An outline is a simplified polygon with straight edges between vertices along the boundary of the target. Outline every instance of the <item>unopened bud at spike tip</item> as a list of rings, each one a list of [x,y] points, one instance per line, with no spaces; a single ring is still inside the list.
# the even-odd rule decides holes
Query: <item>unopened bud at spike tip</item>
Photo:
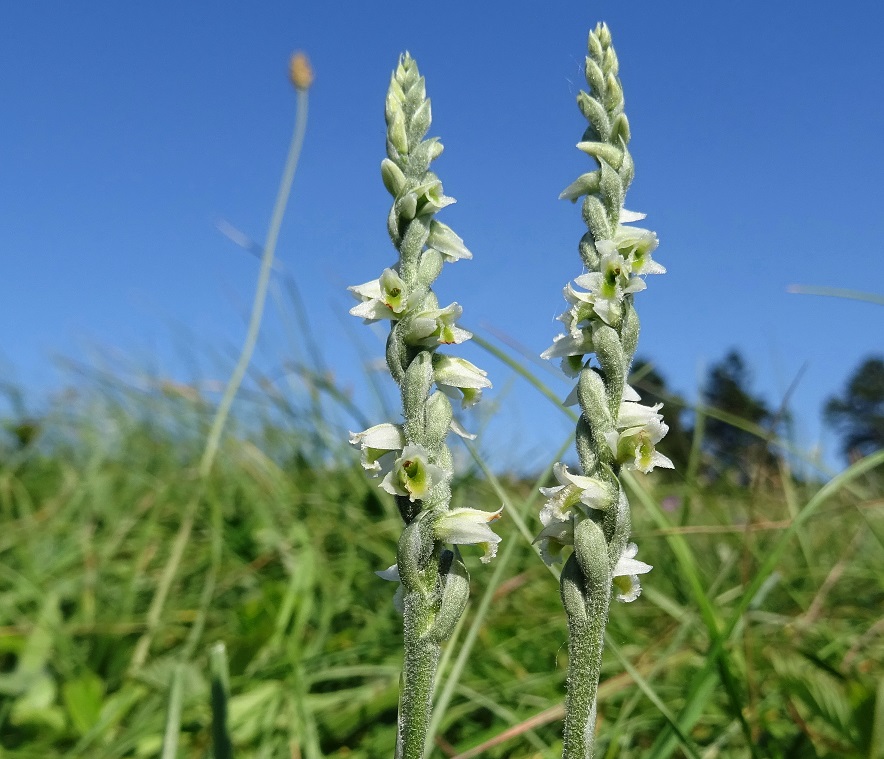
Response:
[[[314,74],[308,58],[305,53],[298,51],[292,55],[290,60],[289,71],[290,80],[297,91],[307,91],[311,86],[314,79]]]

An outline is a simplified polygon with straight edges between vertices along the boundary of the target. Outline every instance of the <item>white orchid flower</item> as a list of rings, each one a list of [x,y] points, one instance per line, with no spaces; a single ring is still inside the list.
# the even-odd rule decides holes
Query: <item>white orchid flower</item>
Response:
[[[361,432],[349,432],[349,444],[361,446],[361,464],[366,471],[372,472],[375,477],[382,471],[380,459],[391,452],[401,450],[405,444],[403,431],[401,426],[388,423],[383,423],[369,428]]]
[[[534,542],[538,544],[540,555],[545,564],[549,566],[562,561],[562,553],[565,547],[574,545],[574,520],[570,517],[564,520],[553,519],[550,512],[541,512],[541,521],[544,526]]]
[[[654,250],[658,247],[659,243],[656,233],[646,229],[620,226],[616,232],[613,241],[620,253],[629,264],[632,275],[662,274],[666,273],[665,267],[653,260],[651,256]]]
[[[630,265],[620,253],[611,240],[601,240],[596,243],[596,247],[601,255],[600,270],[581,275],[575,279],[575,283],[589,291],[588,294],[579,294],[580,299],[591,303],[595,312],[608,325],[620,313],[621,301],[625,295],[638,292],[646,288],[646,284],[640,277],[632,275]]]
[[[553,468],[553,473],[559,485],[554,487],[543,487],[539,490],[547,499],[540,513],[541,522],[546,526],[554,520],[564,521],[569,518],[578,503],[591,508],[603,510],[609,507],[614,497],[609,486],[598,479],[570,473],[567,466],[558,461]]]
[[[627,469],[635,469],[644,473],[650,473],[655,467],[674,468],[672,461],[657,450],[655,446],[659,443],[668,431],[668,427],[662,420],[662,415],[658,413],[663,404],[657,404],[652,407],[645,406],[633,401],[622,401],[617,422],[617,430],[606,433],[605,439],[617,462]]]
[[[349,287],[348,289],[360,303],[349,310],[350,314],[362,318],[367,322],[371,322],[386,319],[396,320],[400,318],[406,309],[407,301],[407,292],[405,284],[396,272],[387,267],[379,278],[363,284]]]
[[[545,360],[571,356],[577,356],[593,352],[593,346],[592,342],[591,331],[587,329],[579,331],[576,335],[570,332],[556,335],[552,345],[541,353],[540,357]]]
[[[484,563],[488,563],[496,556],[498,545],[501,541],[501,537],[494,533],[488,524],[502,517],[503,506],[495,512],[489,512],[471,508],[455,508],[442,515],[434,525],[435,535],[441,542],[460,545],[469,544],[479,545],[483,549],[484,553],[480,560]]]
[[[455,322],[462,315],[463,309],[459,304],[453,303],[443,309],[434,309],[416,314],[412,322],[406,338],[411,345],[424,345],[430,347],[441,344],[459,344],[471,338],[473,334],[457,326]]]
[[[666,272],[664,267],[651,259],[651,253],[657,248],[659,243],[656,233],[642,228],[622,226],[618,226],[614,236],[614,241],[617,247],[629,263],[633,274],[662,274]],[[646,214],[620,209],[619,225],[623,225],[646,218]]]
[[[405,446],[391,469],[380,484],[380,487],[390,494],[408,497],[411,502],[422,499],[428,494],[434,485],[448,478],[448,473],[440,467],[429,462],[429,453],[422,445],[413,444]]]
[[[427,246],[438,251],[446,261],[453,262],[463,259],[472,259],[472,254],[465,246],[462,239],[448,226],[434,219],[430,225],[430,233],[427,242]]]
[[[617,420],[617,427],[621,429],[625,429],[644,425],[653,420],[658,421],[662,421],[662,415],[658,411],[664,405],[659,403],[651,407],[643,405],[635,401],[623,400],[620,405]]]
[[[487,378],[487,373],[468,361],[458,357],[453,357],[437,353],[433,357],[434,380],[441,391],[447,395],[461,399],[463,408],[468,408],[479,401],[483,389],[491,387],[491,383]]]
[[[444,195],[442,184],[432,172],[427,172],[429,180],[418,186],[410,194],[414,194],[416,201],[416,215],[431,215],[448,206],[456,202],[455,199]]]
[[[617,600],[623,602],[630,602],[636,600],[641,593],[641,588],[638,575],[651,571],[652,566],[635,559],[638,549],[636,543],[629,543],[624,549],[612,573],[613,583],[618,591]]]
[[[568,377],[576,377],[582,368],[586,355],[594,351],[591,329],[587,328],[574,332],[564,333],[555,337],[552,345],[541,354],[541,358],[547,360],[554,358],[562,358],[561,365],[562,370]]]
[[[598,318],[594,305],[596,299],[593,294],[577,290],[569,281],[563,289],[563,295],[566,301],[571,304],[569,308],[557,317],[571,334],[577,335],[583,330],[591,326]]]

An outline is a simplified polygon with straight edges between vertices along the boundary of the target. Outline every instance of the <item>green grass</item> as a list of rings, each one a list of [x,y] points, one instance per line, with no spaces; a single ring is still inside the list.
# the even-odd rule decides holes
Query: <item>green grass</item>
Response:
[[[222,704],[235,757],[390,757],[393,751],[401,644],[400,621],[391,604],[393,586],[372,574],[392,563],[401,522],[391,500],[364,476],[353,453],[322,441],[344,438],[343,430],[317,429],[315,417],[268,389],[251,398],[251,421],[223,445],[214,471],[203,481],[196,470],[213,409],[188,388],[165,387],[162,392],[100,391],[60,404],[40,420],[40,436],[22,446],[7,441],[0,470],[0,757],[212,757],[214,702],[217,735]],[[600,701],[599,757],[877,757],[884,737],[884,695],[879,684],[884,653],[884,549],[878,454],[828,485],[797,482],[786,470],[760,472],[750,488],[704,484],[699,478],[633,481],[634,537],[653,566],[640,601],[612,608]],[[487,474],[457,481],[455,505],[508,503],[509,518],[500,524],[505,541],[495,566],[483,567],[469,554],[473,592],[468,612],[448,648],[437,696],[435,756],[466,756],[477,745],[486,757],[553,757],[559,755],[567,634],[555,580],[518,527],[537,529],[535,483]],[[169,569],[182,522],[193,519],[175,572]],[[165,576],[170,592],[158,609],[156,596]],[[214,646],[226,645],[226,663]]]

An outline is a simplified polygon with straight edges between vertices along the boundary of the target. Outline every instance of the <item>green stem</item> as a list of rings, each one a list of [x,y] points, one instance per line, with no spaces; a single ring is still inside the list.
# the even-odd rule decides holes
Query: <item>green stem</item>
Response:
[[[262,318],[278,236],[291,188],[306,131],[308,98],[306,90],[299,90],[295,125],[283,174],[278,191],[265,243],[257,286],[247,333],[237,364],[229,380],[213,421],[199,466],[200,484],[197,492],[186,508],[173,543],[173,548],[150,606],[147,621],[147,628],[137,643],[130,665],[130,672],[137,670],[144,664],[172,583],[176,575],[193,526],[198,507],[206,490],[206,483],[219,448],[221,436],[236,393],[240,386],[254,350]]]
[[[568,619],[569,633],[569,655],[568,684],[563,742],[563,759],[593,759],[597,693],[602,662],[605,632],[610,604],[611,584],[607,547],[602,530],[593,522],[587,520],[578,525],[575,537],[575,551],[567,561],[561,575],[561,595]]]
[[[424,742],[430,727],[434,681],[440,654],[440,646],[424,634],[431,626],[434,614],[428,599],[418,592],[406,594],[404,617],[404,651],[403,684],[400,699],[400,708],[396,754],[396,759],[424,759]]]
[[[199,468],[200,476],[206,478],[210,472],[220,444],[221,436],[235,396],[241,384],[255,347],[263,315],[266,296],[273,264],[276,244],[299,158],[306,130],[308,106],[307,90],[297,90],[298,101],[295,124],[287,160],[280,183],[263,250],[262,260],[247,333],[238,362],[229,380],[211,428]]]

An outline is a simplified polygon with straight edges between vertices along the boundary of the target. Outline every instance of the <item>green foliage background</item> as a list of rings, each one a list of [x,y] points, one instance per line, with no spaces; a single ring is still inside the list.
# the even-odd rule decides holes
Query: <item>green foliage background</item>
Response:
[[[355,453],[335,444],[346,432],[322,422],[343,400],[321,376],[303,372],[301,401],[259,378],[248,418],[228,437],[202,496],[196,467],[214,407],[195,388],[158,383],[145,392],[111,384],[73,392],[37,420],[11,419],[0,466],[0,757],[144,757],[161,755],[176,692],[181,696],[177,756],[213,756],[209,649],[218,640],[226,645],[230,672],[229,731],[235,757],[388,757],[393,751],[401,647],[400,621],[391,603],[393,586],[372,574],[392,563],[401,521],[390,498],[364,477]],[[882,756],[884,629],[884,526],[876,467],[883,459],[879,451],[828,485],[795,480],[782,456],[748,463],[752,481],[746,486],[704,480],[698,456],[674,479],[634,481],[635,539],[654,568],[639,602],[613,607],[600,704],[600,756],[869,757]],[[469,554],[474,592],[464,622],[446,650],[434,755],[506,757],[556,757],[559,747],[566,660],[566,628],[555,579],[537,558],[529,539],[537,529],[536,482],[496,476],[474,464],[455,482],[456,506],[507,503],[501,554],[489,570]],[[170,561],[185,526],[186,505],[199,497],[177,569]],[[151,606],[165,579],[171,590],[151,626]]]

